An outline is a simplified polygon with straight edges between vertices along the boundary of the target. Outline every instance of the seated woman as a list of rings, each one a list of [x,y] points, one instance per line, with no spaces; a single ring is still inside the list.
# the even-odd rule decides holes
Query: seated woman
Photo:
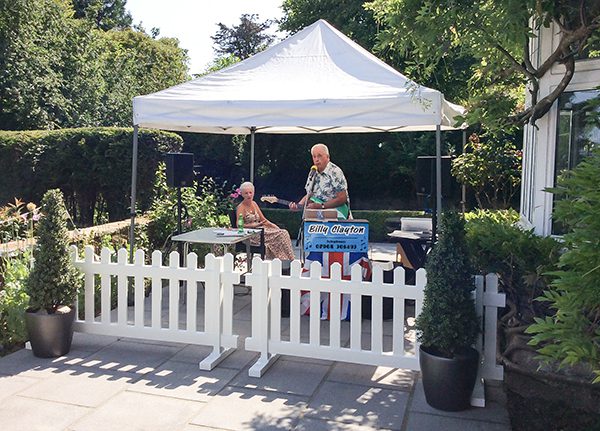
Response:
[[[289,234],[285,229],[282,229],[273,223],[266,219],[259,207],[253,199],[255,190],[252,182],[244,182],[240,187],[240,192],[244,200],[237,206],[236,213],[236,220],[239,220],[240,213],[243,217],[245,228],[264,228],[266,256],[267,259],[279,258],[281,260],[294,260],[294,255]]]

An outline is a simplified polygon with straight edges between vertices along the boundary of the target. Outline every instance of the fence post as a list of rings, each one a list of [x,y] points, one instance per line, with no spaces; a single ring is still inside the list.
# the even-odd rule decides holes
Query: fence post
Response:
[[[506,302],[504,293],[498,293],[498,278],[496,274],[491,273],[486,275],[485,280],[485,291],[483,297],[485,327],[483,353],[484,357],[482,376],[484,379],[503,380],[503,366],[496,364],[497,334],[497,318],[498,308],[504,308]]]
[[[252,337],[246,339],[246,348],[249,350],[257,350],[261,353],[259,358],[248,371],[249,377],[261,377],[266,370],[277,360],[278,355],[270,355],[268,347],[269,339],[269,303],[270,299],[269,284],[269,264],[256,257],[252,263],[252,273],[246,276],[246,282],[251,284],[252,288]]]
[[[216,258],[212,253],[205,256],[205,270],[207,273],[205,287],[205,331],[213,341],[213,351],[204,359],[199,364],[200,370],[212,370],[215,366],[232,353],[233,349],[229,349],[222,351],[222,308],[221,274],[223,267],[223,258]]]

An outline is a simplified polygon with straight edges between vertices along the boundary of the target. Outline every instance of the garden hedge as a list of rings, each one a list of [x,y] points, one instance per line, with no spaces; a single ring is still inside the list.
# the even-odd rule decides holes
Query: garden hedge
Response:
[[[95,222],[120,220],[129,217],[133,128],[80,128],[49,131],[0,131],[0,204],[12,201],[14,197],[38,203],[47,189],[60,188],[64,195],[70,215],[81,225],[90,225]],[[148,209],[152,199],[154,174],[164,152],[181,151],[182,140],[177,134],[161,131],[141,130],[139,136],[137,196],[140,210]]]

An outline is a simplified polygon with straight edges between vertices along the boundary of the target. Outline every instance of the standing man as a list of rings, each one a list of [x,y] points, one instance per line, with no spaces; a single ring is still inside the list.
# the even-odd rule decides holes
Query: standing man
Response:
[[[311,149],[312,158],[314,165],[311,169],[305,186],[306,194],[298,203],[292,202],[289,204],[290,209],[295,210],[305,205],[310,209],[337,209],[339,218],[347,219],[349,214],[348,199],[347,182],[343,172],[338,166],[331,162],[328,148],[325,144],[317,143]]]

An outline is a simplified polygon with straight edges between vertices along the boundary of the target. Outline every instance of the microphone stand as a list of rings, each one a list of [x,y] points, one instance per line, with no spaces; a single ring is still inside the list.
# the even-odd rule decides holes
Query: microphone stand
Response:
[[[309,179],[310,183],[309,190],[306,196],[306,200],[304,206],[303,205],[302,220],[298,235],[298,242],[301,242],[302,247],[301,248],[301,261],[304,262],[305,258],[305,253],[304,249],[303,236],[304,227],[305,215],[309,200],[313,193],[316,180],[317,170],[311,168],[311,173]]]

